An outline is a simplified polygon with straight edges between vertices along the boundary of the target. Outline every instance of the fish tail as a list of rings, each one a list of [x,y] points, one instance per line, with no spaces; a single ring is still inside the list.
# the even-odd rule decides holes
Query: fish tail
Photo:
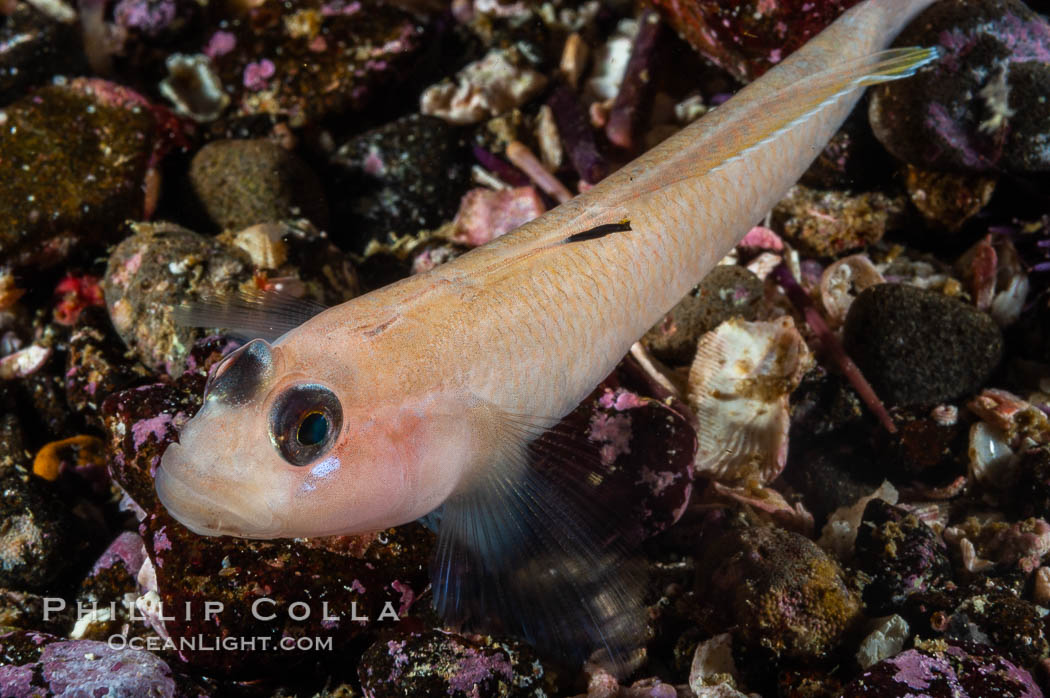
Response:
[[[781,135],[817,116],[833,105],[867,87],[912,76],[922,67],[936,60],[941,55],[937,47],[908,47],[883,50],[816,73],[791,86],[782,89],[756,101],[751,107],[740,125],[741,137],[736,143],[743,143],[744,147],[731,154],[709,172],[718,169],[777,139]]]

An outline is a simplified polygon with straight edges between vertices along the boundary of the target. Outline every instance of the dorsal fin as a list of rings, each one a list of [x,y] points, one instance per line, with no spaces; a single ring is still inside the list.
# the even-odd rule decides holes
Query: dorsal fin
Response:
[[[262,339],[271,343],[326,309],[324,305],[309,299],[295,297],[289,293],[276,291],[261,291],[255,292],[239,291],[225,295],[213,295],[186,302],[174,308],[173,315],[176,323],[184,326],[222,329],[245,340]]]

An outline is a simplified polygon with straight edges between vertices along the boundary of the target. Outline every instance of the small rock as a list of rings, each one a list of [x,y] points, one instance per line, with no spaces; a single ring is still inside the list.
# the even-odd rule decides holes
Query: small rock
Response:
[[[741,641],[753,647],[761,647],[777,655],[800,659],[812,659],[824,656],[836,648],[842,635],[861,618],[861,604],[856,592],[850,589],[840,565],[806,537],[777,528],[753,527],[740,531],[731,532],[705,550],[700,564],[699,593]]]
[[[158,139],[158,127],[149,102],[129,89],[100,80],[76,79],[66,85],[47,86],[6,107],[3,112],[5,138],[0,139],[0,159],[6,171],[4,186],[0,190],[0,262],[17,266],[48,265],[62,260],[78,247],[111,241],[125,219],[141,217],[144,205],[143,182]]]
[[[719,0],[690,0],[683,2],[672,0],[657,0],[656,4],[673,27],[701,54],[743,82],[750,81],[781,61],[828,25],[847,8],[855,4],[857,0],[747,0],[741,3],[726,3]]]
[[[188,348],[202,333],[201,329],[176,326],[172,316],[173,308],[181,302],[202,296],[234,293],[240,284],[253,278],[246,255],[213,239],[169,223],[132,224],[133,234],[118,245],[110,255],[103,283],[103,289],[110,318],[116,331],[140,361],[153,370],[177,375],[181,370]]]
[[[100,409],[103,400],[112,393],[148,379],[149,371],[141,363],[128,359],[125,354],[119,337],[114,331],[104,309],[91,309],[82,314],[69,339],[64,377],[66,403],[75,412],[80,415],[93,427],[102,428]]]
[[[5,105],[24,93],[27,88],[47,82],[56,74],[73,75],[81,73],[87,69],[82,50],[78,25],[74,22],[61,21],[38,10],[27,2],[14,3],[14,11],[6,16],[0,27],[0,105]]]
[[[933,530],[914,516],[880,499],[873,499],[866,506],[855,544],[856,565],[873,578],[863,590],[863,599],[870,615],[885,615],[898,611],[907,595],[944,583],[952,576],[947,546]]]
[[[935,698],[1037,698],[1043,695],[1029,673],[996,653],[994,649],[980,645],[956,646],[940,641],[916,643],[916,648],[908,650],[874,665],[845,687],[841,695],[845,698],[877,697],[882,698],[902,698],[919,695]]]
[[[666,363],[677,366],[690,364],[695,356],[697,344],[701,335],[714,329],[723,322],[734,317],[749,321],[757,320],[758,305],[763,296],[763,285],[755,275],[743,267],[736,265],[718,265],[684,298],[658,323],[641,339],[657,358]]]
[[[0,436],[5,444],[5,456],[0,462],[0,490],[5,494],[0,500],[0,587],[23,591],[46,589],[77,563],[85,548],[86,538],[79,533],[76,521],[59,496],[55,486],[31,474],[22,445],[21,428],[14,414],[0,416]]]
[[[75,608],[68,605],[61,611],[54,611],[56,604],[54,592],[49,592],[47,597],[27,592],[0,589],[0,626],[5,626],[9,629],[14,628],[63,635],[73,626]]]
[[[269,140],[256,139],[252,140],[222,140],[209,143],[198,151],[190,164],[189,178],[194,193],[212,223],[220,229],[239,230],[258,223],[267,223],[289,218],[305,217],[321,228],[328,225],[328,210],[320,181],[295,154]]]
[[[991,199],[996,187],[997,179],[993,177],[969,174],[938,172],[920,169],[912,165],[907,165],[905,183],[911,200],[929,226],[951,232],[958,232],[963,225],[983,209]]]
[[[863,291],[850,307],[844,330],[844,342],[846,349],[882,399],[891,404],[933,404],[952,400],[978,391],[998,365],[1002,354],[1003,342],[1001,331],[989,316],[960,301],[938,293],[902,284],[880,284]]]
[[[910,635],[910,630],[906,621],[900,615],[893,615],[880,620],[873,630],[862,642],[856,656],[858,662],[863,669],[867,669],[877,662],[897,654],[901,651]]]
[[[470,186],[470,171],[461,135],[444,121],[431,116],[414,114],[353,137],[338,148],[330,160],[340,173],[336,184],[329,188],[335,211],[334,220],[344,222],[339,230],[356,240],[366,241],[370,238],[383,238],[387,233],[414,234],[419,230],[436,228],[454,216],[461,197]]]
[[[231,92],[231,117],[272,116],[295,128],[365,106],[380,88],[389,91],[411,74],[413,59],[423,43],[427,27],[395,5],[337,0],[304,0],[289,5],[279,0],[261,0],[250,4],[202,42],[200,52],[210,57],[222,84]]]
[[[400,634],[388,635],[373,644],[364,654],[357,670],[365,694],[374,698],[410,698],[423,695],[469,697],[475,696],[536,697],[557,694],[554,674],[550,673],[528,647],[517,641],[499,640],[486,636],[467,636],[435,630],[417,634]]]
[[[779,231],[805,255],[820,257],[837,257],[848,251],[868,246],[880,241],[887,231],[898,227],[904,219],[906,204],[903,196],[892,197],[877,191],[854,194],[837,190],[819,190],[797,185],[774,207],[772,217],[773,227]]]
[[[1029,173],[1050,171],[1050,152],[1044,136],[1050,127],[1050,103],[1044,98],[1050,91],[1050,24],[1018,0],[943,0],[934,4],[904,31],[896,41],[899,46],[939,46],[943,57],[913,79],[880,86],[873,91],[869,115],[876,135],[894,156],[923,169]]]
[[[971,420],[967,418],[960,419],[957,414],[954,420],[939,422],[928,409],[916,409],[896,408],[893,413],[893,419],[899,431],[882,439],[878,447],[879,468],[883,476],[895,481],[933,485],[941,485],[965,474],[969,461],[969,428]]]
[[[955,611],[948,627],[947,638],[952,641],[952,629],[965,623],[973,623],[979,632],[984,634],[986,643],[1000,651],[1007,659],[1028,670],[1034,670],[1040,661],[1050,656],[1050,646],[1043,617],[1039,609],[1033,604],[1009,593],[996,592],[985,594],[977,594],[965,600]]]

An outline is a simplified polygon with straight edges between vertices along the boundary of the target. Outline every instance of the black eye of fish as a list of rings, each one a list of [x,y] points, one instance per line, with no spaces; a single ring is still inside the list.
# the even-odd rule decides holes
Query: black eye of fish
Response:
[[[327,417],[321,412],[311,412],[304,417],[299,426],[297,433],[297,439],[302,446],[314,446],[324,441],[327,435],[329,425]]]
[[[329,450],[340,430],[342,417],[341,406],[334,393],[326,387],[315,384],[301,384],[288,389],[276,399],[270,414],[270,438],[275,447],[284,459],[292,465],[303,466],[311,464]]]

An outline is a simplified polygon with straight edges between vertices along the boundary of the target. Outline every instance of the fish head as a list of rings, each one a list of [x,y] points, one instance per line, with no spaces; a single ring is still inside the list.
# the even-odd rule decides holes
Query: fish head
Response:
[[[379,389],[367,370],[359,371],[360,379],[348,378],[347,360],[325,361],[318,347],[273,345],[257,338],[220,361],[208,381],[201,410],[181,430],[178,441],[165,450],[156,477],[157,496],[173,517],[198,534],[256,538],[301,537],[361,533],[410,522],[440,505],[455,486],[456,476],[447,464],[462,463],[469,449],[470,427],[452,416],[453,411],[432,395],[417,400],[408,395],[385,405],[375,397]],[[322,370],[337,363],[337,370]]]

